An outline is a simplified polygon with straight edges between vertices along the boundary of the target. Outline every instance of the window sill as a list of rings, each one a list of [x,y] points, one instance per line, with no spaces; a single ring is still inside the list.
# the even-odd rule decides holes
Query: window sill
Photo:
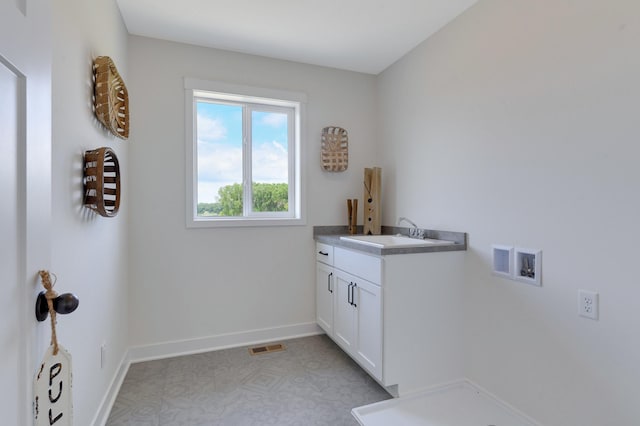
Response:
[[[227,218],[217,218],[213,219],[209,218],[194,218],[187,221],[187,228],[221,228],[244,227],[267,227],[290,226],[301,226],[306,225],[306,220],[302,218]]]

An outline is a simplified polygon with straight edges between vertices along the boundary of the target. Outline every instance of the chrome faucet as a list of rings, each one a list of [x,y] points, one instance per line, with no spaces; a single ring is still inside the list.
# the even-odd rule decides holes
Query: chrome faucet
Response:
[[[403,221],[406,222],[412,226],[412,227],[409,231],[409,237],[423,239],[424,237],[424,230],[419,228],[418,227],[415,223],[406,217],[399,217],[397,222],[397,226],[399,226]]]
[[[418,228],[416,224],[412,221],[406,217],[399,217],[397,222],[397,226],[399,226],[403,221],[409,223],[415,229],[417,229]]]

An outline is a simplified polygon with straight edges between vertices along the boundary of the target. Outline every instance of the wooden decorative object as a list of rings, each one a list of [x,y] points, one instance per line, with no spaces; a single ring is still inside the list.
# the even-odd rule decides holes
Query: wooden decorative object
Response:
[[[346,170],[348,166],[348,135],[346,130],[340,127],[331,126],[323,128],[322,133],[321,160],[323,169],[327,171],[336,172],[341,172]]]
[[[358,199],[347,199],[348,221],[348,230],[349,234],[354,235],[357,233],[357,219],[358,203]]]
[[[127,139],[129,135],[129,107],[128,92],[124,82],[111,58],[104,56],[100,56],[94,60],[94,100],[95,114],[99,121],[112,133],[116,136],[123,139]]]
[[[365,202],[364,215],[364,223],[363,227],[365,235],[377,235],[381,234],[381,168],[377,167],[372,168],[365,168],[364,173],[364,198]]]
[[[113,151],[109,148],[104,147],[94,150],[85,152],[84,161],[84,184],[85,188],[84,205],[105,217],[111,217],[116,216],[120,203],[120,172],[118,159]]]

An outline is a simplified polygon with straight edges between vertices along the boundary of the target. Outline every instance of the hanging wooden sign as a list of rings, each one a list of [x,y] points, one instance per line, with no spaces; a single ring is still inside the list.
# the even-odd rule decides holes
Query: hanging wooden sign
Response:
[[[49,347],[37,372],[34,383],[34,412],[35,426],[71,426],[73,422],[72,399],[72,370],[71,355],[58,343],[57,348],[57,354],[54,354],[54,344]]]

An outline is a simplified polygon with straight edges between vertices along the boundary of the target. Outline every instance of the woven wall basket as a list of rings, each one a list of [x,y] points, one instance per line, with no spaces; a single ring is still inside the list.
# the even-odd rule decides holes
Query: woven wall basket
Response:
[[[336,172],[340,172],[345,171],[348,167],[348,135],[346,130],[340,127],[329,126],[322,129],[321,161],[323,169],[327,171]]]
[[[95,114],[99,121],[116,136],[123,139],[127,139],[129,135],[129,108],[128,91],[111,58],[104,56],[100,56],[94,60],[94,76],[95,80],[94,91],[94,99]]]
[[[102,147],[98,149],[85,152],[84,159],[84,184],[85,188],[84,205],[105,217],[111,217],[116,216],[120,203],[120,172],[118,159],[113,151],[109,148]]]

